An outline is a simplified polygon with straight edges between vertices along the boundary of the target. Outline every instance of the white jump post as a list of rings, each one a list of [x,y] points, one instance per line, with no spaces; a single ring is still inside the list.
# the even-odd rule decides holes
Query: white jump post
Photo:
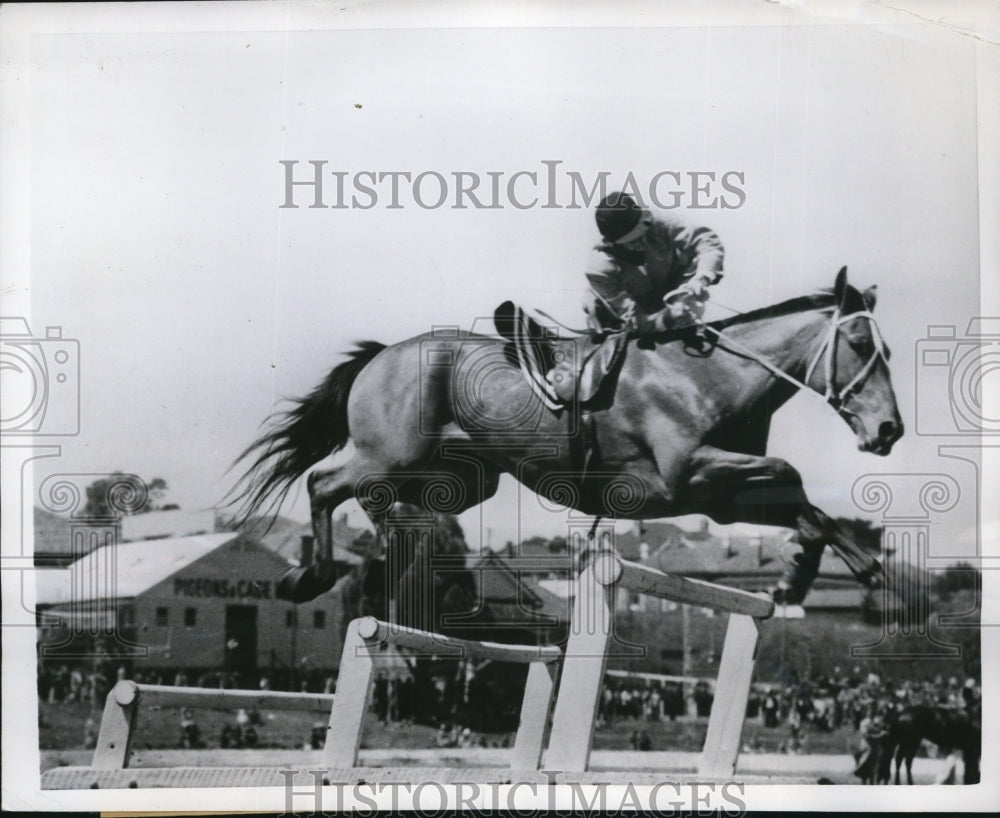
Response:
[[[356,768],[361,741],[364,719],[369,704],[378,661],[388,645],[410,648],[425,656],[449,656],[529,664],[528,677],[510,766],[512,770],[538,770],[542,755],[544,735],[552,703],[556,668],[563,654],[557,646],[512,645],[459,639],[403,627],[367,617],[350,622],[344,646],[336,694],[331,714],[324,760],[329,769]]]
[[[545,767],[564,772],[587,771],[606,663],[607,646],[614,631],[615,594],[619,588],[685,604],[714,608],[729,613],[729,621],[706,739],[698,769],[699,776],[717,779],[734,775],[759,636],[757,621],[773,616],[774,602],[763,596],[707,582],[667,574],[640,564],[626,561],[611,553],[602,553],[581,573],[573,606],[571,629],[555,710]]]

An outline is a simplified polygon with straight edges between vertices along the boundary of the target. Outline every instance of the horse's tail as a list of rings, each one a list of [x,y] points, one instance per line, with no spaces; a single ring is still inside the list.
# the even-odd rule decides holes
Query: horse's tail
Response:
[[[229,506],[239,505],[232,523],[237,528],[265,509],[265,515],[280,507],[295,481],[316,463],[345,446],[349,437],[347,402],[352,385],[360,372],[386,345],[372,341],[359,342],[346,361],[334,368],[308,396],[295,400],[293,408],[270,416],[271,429],[251,443],[234,461],[233,466],[248,460],[252,461],[227,497]],[[277,495],[270,503],[266,502],[276,491]]]

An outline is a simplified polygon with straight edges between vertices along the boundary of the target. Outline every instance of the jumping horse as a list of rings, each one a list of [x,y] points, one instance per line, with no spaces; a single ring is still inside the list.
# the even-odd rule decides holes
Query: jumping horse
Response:
[[[801,602],[816,575],[823,550],[829,544],[862,583],[875,587],[885,581],[881,565],[808,500],[799,474],[786,460],[765,456],[771,415],[800,389],[820,394],[854,431],[860,450],[886,456],[904,431],[887,368],[889,354],[874,321],[875,287],[861,293],[847,283],[846,267],[838,273],[834,288],[695,328],[665,334],[652,340],[633,338],[602,406],[550,410],[529,386],[503,339],[470,333],[434,331],[390,346],[364,341],[314,391],[272,419],[272,426],[236,460],[250,462],[232,493],[232,503],[241,505],[238,520],[279,506],[296,480],[306,473],[316,547],[314,563],[293,569],[278,583],[281,597],[299,602],[310,600],[334,586],[331,515],[339,505],[355,497],[381,534],[390,511],[398,501],[453,515],[488,500],[495,493],[501,473],[508,473],[545,499],[590,515],[633,520],[704,514],[721,524],[740,522],[792,528],[801,546],[774,592],[778,602]],[[316,465],[336,453],[329,466]]]

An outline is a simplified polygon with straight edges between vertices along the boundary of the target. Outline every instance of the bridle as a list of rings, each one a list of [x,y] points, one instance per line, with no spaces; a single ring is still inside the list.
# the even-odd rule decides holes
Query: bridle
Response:
[[[856,414],[845,407],[845,403],[856,391],[860,391],[876,363],[881,360],[887,363],[886,347],[873,314],[868,310],[842,315],[839,307],[832,307],[830,324],[808,367],[803,381],[798,380],[754,351],[744,346],[719,330],[704,324],[704,329],[712,333],[719,339],[755,361],[777,376],[793,384],[799,389],[805,389],[821,397],[843,417]],[[874,349],[868,361],[859,370],[847,385],[838,391],[835,382],[836,376],[834,354],[841,325],[859,318],[869,320]],[[825,392],[821,394],[808,385],[821,359],[824,363]]]
[[[823,396],[830,405],[842,415],[845,410],[843,404],[853,393],[860,390],[877,361],[881,360],[887,364],[886,347],[873,314],[868,309],[842,316],[838,306],[833,311],[828,331],[824,339],[806,372],[804,383],[808,384],[821,357],[825,360],[825,392]],[[858,318],[864,318],[870,322],[870,330],[874,349],[868,360],[847,385],[837,392],[835,385],[834,352],[840,325]]]

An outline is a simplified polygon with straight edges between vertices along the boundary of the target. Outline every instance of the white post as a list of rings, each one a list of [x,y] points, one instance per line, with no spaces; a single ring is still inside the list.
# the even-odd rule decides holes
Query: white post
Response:
[[[324,762],[331,769],[351,768],[356,766],[362,736],[364,721],[368,708],[374,674],[373,654],[379,649],[376,645],[369,645],[367,640],[375,636],[377,629],[375,620],[366,618],[351,621],[346,635],[324,752]]]
[[[759,637],[758,622],[751,616],[734,613],[730,615],[707,733],[698,771],[698,775],[713,779],[725,779],[734,775],[739,752],[739,746],[754,668]]]
[[[128,765],[130,748],[134,726],[138,709],[139,687],[132,681],[120,681],[112,689],[107,696],[92,764],[93,769],[125,769]]]
[[[609,639],[613,633],[615,582],[599,583],[593,566],[581,572],[570,622],[571,630],[564,659],[545,764],[547,769],[563,772],[582,772],[587,770],[602,688]]]
[[[520,716],[520,721],[513,750],[511,765],[512,770],[537,770],[540,765],[545,734],[551,710],[556,670],[556,662],[535,661],[528,664],[528,674]]]

